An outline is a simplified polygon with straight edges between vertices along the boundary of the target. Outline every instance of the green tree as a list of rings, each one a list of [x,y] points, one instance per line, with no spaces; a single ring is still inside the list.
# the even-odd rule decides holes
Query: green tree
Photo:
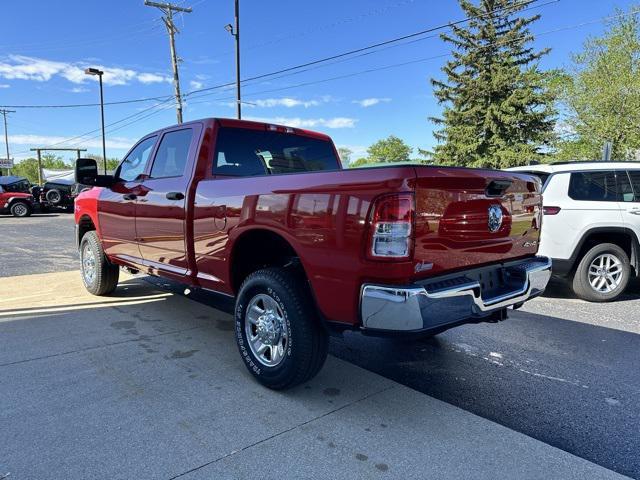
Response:
[[[111,172],[117,168],[121,161],[121,159],[117,158],[107,158],[107,170]],[[102,172],[103,166],[103,156],[96,154],[88,154],[84,157],[91,158],[96,160],[99,171]]]
[[[32,183],[35,184],[38,182],[38,162],[36,158],[28,158],[17,162],[11,171],[13,175],[25,177]],[[71,164],[65,162],[62,158],[52,154],[44,153],[41,157],[42,168],[47,169],[56,169],[63,170],[72,168]]]
[[[377,141],[367,149],[369,163],[385,163],[408,162],[413,149],[401,139],[391,134],[388,138]]]
[[[350,159],[353,152],[352,150],[346,147],[338,147],[338,152],[340,159],[343,164],[343,166],[348,166],[350,163]]]
[[[583,46],[583,51],[573,56],[573,66],[559,78],[561,119],[557,126],[560,136],[555,157],[564,160],[593,160],[601,157],[604,143],[609,141],[613,143],[612,159],[637,159],[640,149],[640,8],[636,7],[627,14],[619,11],[602,37],[588,39]]]
[[[369,161],[366,157],[361,157],[354,161],[349,163],[349,168],[355,168],[360,167],[365,165],[370,162]]]
[[[441,35],[444,41],[454,46],[453,57],[443,68],[447,81],[431,79],[437,101],[444,106],[442,118],[431,118],[441,128],[434,133],[438,143],[431,154],[436,163],[500,168],[517,165],[540,156],[540,151],[551,142],[553,135],[553,97],[546,87],[545,74],[538,69],[537,62],[549,50],[535,51],[531,45],[533,38],[528,26],[539,19],[539,15],[526,18],[517,15],[527,4],[518,0],[482,0],[477,4],[467,0],[459,0],[462,9],[471,20],[463,26],[452,26],[452,32]]]

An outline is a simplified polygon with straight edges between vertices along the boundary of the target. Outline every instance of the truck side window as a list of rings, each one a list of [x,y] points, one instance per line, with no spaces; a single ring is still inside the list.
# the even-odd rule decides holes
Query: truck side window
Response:
[[[146,139],[141,142],[128,154],[119,167],[118,178],[125,181],[134,181],[144,171],[146,164],[158,136],[154,136]]]
[[[254,130],[238,128],[220,128],[216,142],[214,174],[220,176],[232,176],[236,177],[303,172],[326,170],[337,170],[339,165],[335,151],[331,142],[323,139],[287,133],[272,131]]]
[[[187,127],[186,129],[169,132],[164,135],[157,150],[150,174],[151,178],[162,178],[180,176],[184,174],[193,134],[193,129]]]
[[[575,172],[571,174],[568,193],[570,198],[581,201],[621,201],[621,196],[618,189],[615,171],[594,171],[592,172]]]

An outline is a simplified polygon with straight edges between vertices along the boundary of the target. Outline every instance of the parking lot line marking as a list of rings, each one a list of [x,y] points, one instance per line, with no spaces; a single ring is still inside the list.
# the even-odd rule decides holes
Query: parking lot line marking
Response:
[[[0,318],[44,313],[52,313],[70,311],[120,306],[126,306],[150,303],[154,302],[163,301],[172,294],[167,294],[162,296],[162,298],[152,298],[130,301],[105,302],[81,304],[70,306],[50,307],[14,310],[0,310]]]

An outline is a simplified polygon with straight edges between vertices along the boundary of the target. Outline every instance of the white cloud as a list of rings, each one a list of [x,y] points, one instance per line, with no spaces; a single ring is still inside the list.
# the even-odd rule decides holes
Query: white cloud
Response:
[[[82,87],[73,87],[70,91],[73,93],[84,93],[89,91],[89,89]]]
[[[247,119],[260,122],[278,124],[298,128],[312,128],[323,127],[332,129],[353,128],[358,120],[356,119],[344,117],[336,117],[327,119],[323,118],[309,118],[305,119],[296,117],[291,118],[283,117],[264,118],[262,117],[251,117]]]
[[[140,72],[130,69],[124,69],[116,67],[107,67],[93,64],[89,65],[79,62],[64,62],[52,61],[39,58],[20,55],[10,55],[0,62],[0,78],[27,80],[42,82],[50,81],[56,75],[76,84],[82,84],[89,80],[97,81],[97,77],[85,75],[84,70],[88,66],[96,67],[104,71],[103,80],[106,85],[125,85],[135,80],[144,84],[164,82],[172,82],[171,77],[156,73]]]
[[[10,88],[10,85],[8,84],[0,84],[0,89],[3,89]]]
[[[391,98],[377,98],[373,97],[375,98],[367,98],[360,100],[353,100],[355,101],[351,102],[359,105],[364,108],[370,107],[380,103],[384,103],[392,101],[391,100]]]
[[[24,134],[10,135],[10,140],[11,144],[20,145],[50,146],[54,144],[58,147],[63,148],[66,146],[64,143],[67,137]],[[106,143],[107,148],[122,149],[128,149],[134,144],[136,140],[132,140],[124,137],[107,138]],[[72,148],[102,148],[102,142],[100,138],[83,141],[77,145],[73,145]]]
[[[172,82],[172,79],[168,76],[152,73],[142,73],[137,75],[137,80],[144,84],[157,83],[168,82]],[[106,71],[105,74],[106,76]]]
[[[269,108],[273,107],[282,106],[288,108],[302,106],[306,108],[320,105],[320,102],[316,100],[311,100],[305,101],[292,98],[284,97],[286,98],[270,98],[264,99],[252,100],[251,103],[258,107],[265,108]]]
[[[190,84],[191,89],[196,90],[202,89],[204,87],[204,83],[200,81],[191,80],[189,84]]]
[[[318,99],[304,100],[289,97],[277,98],[271,98],[252,100],[248,100],[242,104],[249,108],[266,108],[283,107],[287,108],[300,107],[306,108],[319,106],[324,103],[332,102],[332,97],[328,96],[323,96]],[[222,104],[229,107],[235,107],[235,102],[227,102]]]

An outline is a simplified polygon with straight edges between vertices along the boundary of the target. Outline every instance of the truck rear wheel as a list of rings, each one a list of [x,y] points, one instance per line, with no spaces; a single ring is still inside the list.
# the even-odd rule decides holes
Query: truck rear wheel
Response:
[[[602,302],[614,300],[624,292],[630,279],[630,261],[624,250],[617,245],[608,243],[603,243],[595,246],[585,253],[578,266],[573,277],[572,286],[575,294],[585,300],[595,302]]]
[[[297,272],[282,268],[268,268],[251,273],[243,283],[237,298],[235,312],[235,325],[236,341],[245,365],[258,381],[267,387],[278,390],[289,388],[309,380],[317,374],[325,362],[328,348],[328,335],[321,325],[309,292],[304,286],[305,282],[301,281]]]
[[[110,263],[105,255],[98,237],[95,231],[89,231],[83,237],[80,244],[80,254],[82,279],[86,289],[91,293],[99,296],[108,295],[114,291],[117,286],[119,277],[119,267]]]

